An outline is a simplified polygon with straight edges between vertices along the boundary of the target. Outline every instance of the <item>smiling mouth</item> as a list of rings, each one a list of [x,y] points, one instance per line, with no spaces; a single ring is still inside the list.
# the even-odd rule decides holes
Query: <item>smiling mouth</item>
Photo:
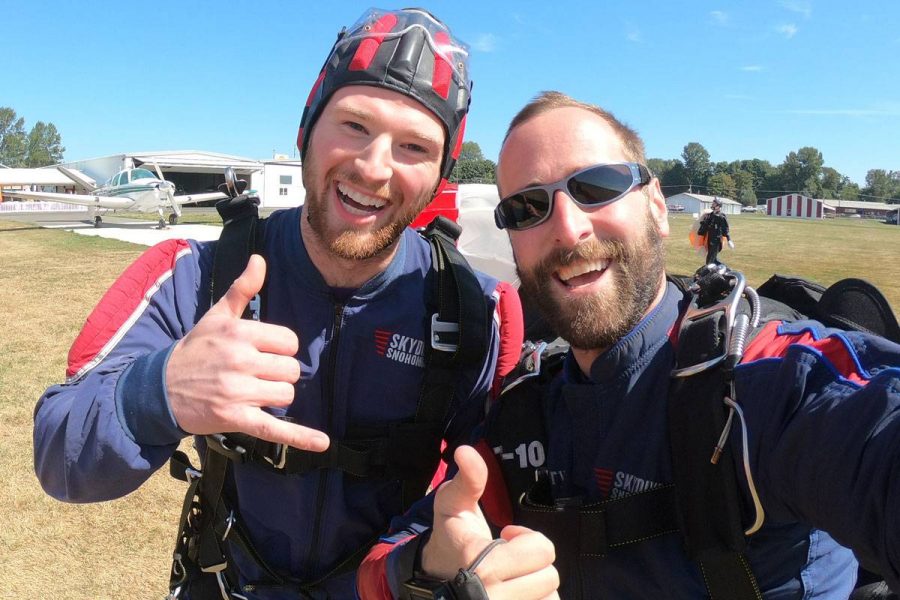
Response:
[[[371,215],[381,210],[387,205],[387,201],[381,198],[368,195],[358,190],[349,188],[342,183],[338,183],[336,187],[338,197],[349,213],[359,215]]]
[[[610,259],[603,260],[581,261],[574,264],[564,266],[558,269],[555,274],[557,279],[565,286],[570,289],[590,284],[596,281],[603,275],[610,265]]]

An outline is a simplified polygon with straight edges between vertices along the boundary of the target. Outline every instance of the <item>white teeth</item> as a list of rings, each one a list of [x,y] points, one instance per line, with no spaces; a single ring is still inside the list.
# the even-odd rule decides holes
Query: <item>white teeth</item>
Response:
[[[348,188],[341,183],[339,183],[337,187],[341,193],[360,205],[376,208],[381,208],[386,205],[386,201],[378,198],[366,195],[356,190]]]
[[[564,282],[566,282],[573,278],[593,271],[602,272],[608,267],[610,261],[604,260],[595,260],[597,261],[582,262],[560,268],[557,272],[558,277]]]

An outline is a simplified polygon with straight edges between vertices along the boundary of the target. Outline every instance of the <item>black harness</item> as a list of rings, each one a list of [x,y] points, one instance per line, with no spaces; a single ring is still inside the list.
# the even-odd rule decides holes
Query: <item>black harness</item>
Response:
[[[760,295],[745,285],[744,277],[721,266],[704,267],[692,278],[669,278],[684,291],[691,293],[692,301],[682,318],[668,400],[668,424],[673,462],[673,483],[621,498],[590,503],[577,499],[555,499],[551,493],[551,474],[537,460],[525,467],[521,461],[498,461],[512,506],[512,521],[543,532],[555,544],[563,598],[593,598],[593,590],[586,589],[580,571],[589,568],[590,561],[607,556],[619,548],[664,535],[681,534],[687,556],[700,566],[710,600],[761,600],[762,596],[744,552],[747,540],[762,524],[762,510],[750,479],[752,502],[744,500],[727,437],[733,417],[733,368],[741,358],[745,344],[759,328],[759,320],[794,319],[807,315],[831,326],[866,331],[900,342],[900,329],[886,300],[873,286],[860,280],[843,280],[826,289],[799,278],[774,276],[760,288]],[[528,346],[520,364],[521,376],[508,386],[493,407],[485,435],[489,447],[506,451],[535,444],[541,449],[548,448],[546,385],[559,374],[566,347]]]
[[[206,435],[202,477],[180,450],[171,459],[171,475],[190,484],[183,506],[170,581],[170,598],[178,598],[184,588],[190,587],[190,598],[241,598],[235,566],[229,555],[229,542],[255,561],[267,579],[250,585],[291,589],[299,597],[310,597],[326,579],[355,570],[379,535],[360,547],[324,576],[313,582],[302,582],[274,572],[251,545],[232,501],[230,462],[252,463],[269,471],[287,475],[305,474],[322,469],[337,469],[358,478],[387,478],[401,480],[403,511],[424,494],[441,458],[440,449],[444,426],[454,396],[459,370],[482,364],[487,353],[491,319],[481,286],[471,268],[455,246],[461,228],[443,217],[437,217],[424,232],[432,250],[431,285],[425,301],[430,320],[430,343],[425,345],[425,368],[419,402],[412,420],[384,425],[351,428],[344,439],[333,439],[327,452],[315,453],[237,433]],[[258,217],[258,199],[242,195],[220,201],[217,206],[224,223],[214,259],[211,300],[216,303],[245,268],[251,254],[264,252],[265,220]],[[257,296],[250,304],[243,318],[265,319],[265,302]]]

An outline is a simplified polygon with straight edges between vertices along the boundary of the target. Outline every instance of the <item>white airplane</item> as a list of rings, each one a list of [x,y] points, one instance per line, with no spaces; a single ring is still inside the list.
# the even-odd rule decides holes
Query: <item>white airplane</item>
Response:
[[[90,206],[94,227],[99,227],[102,222],[99,209],[124,209],[142,212],[158,211],[160,230],[166,226],[165,210],[172,209],[168,219],[169,224],[175,225],[182,213],[181,208],[182,204],[225,198],[226,194],[218,192],[203,193],[186,195],[175,195],[175,184],[165,180],[157,167],[157,175],[145,168],[130,168],[119,172],[98,188],[77,172],[58,165],[57,169],[87,192],[75,194],[48,192],[18,191],[3,190],[4,195],[27,199],[56,201],[65,203]]]

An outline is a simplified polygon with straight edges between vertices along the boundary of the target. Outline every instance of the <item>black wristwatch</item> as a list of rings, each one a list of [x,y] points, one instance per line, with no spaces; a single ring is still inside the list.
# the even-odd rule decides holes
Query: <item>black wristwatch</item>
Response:
[[[401,598],[407,598],[410,600],[458,600],[448,580],[441,580],[423,576],[416,576],[402,584],[404,594],[401,592]]]
[[[441,580],[418,574],[402,584],[401,600],[489,600],[481,580],[474,571],[492,549],[506,540],[495,539],[483,550],[467,569],[460,569],[455,577],[451,580]]]

